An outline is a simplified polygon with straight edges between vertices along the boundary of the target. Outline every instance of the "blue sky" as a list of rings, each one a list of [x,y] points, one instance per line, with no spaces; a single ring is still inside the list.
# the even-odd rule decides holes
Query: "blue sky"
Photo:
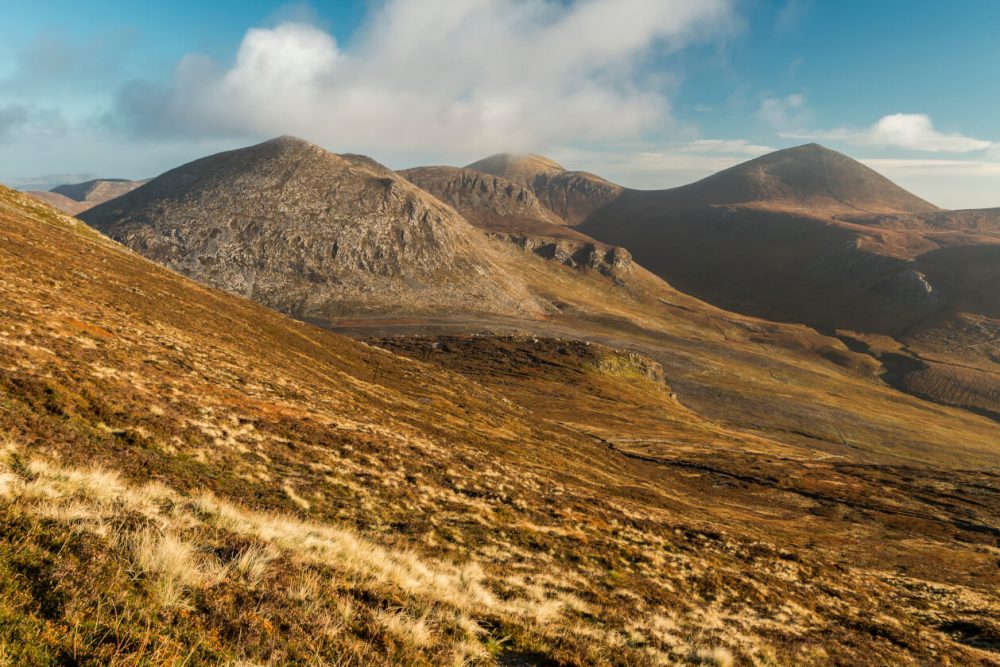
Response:
[[[251,0],[147,2],[50,0],[44,3],[10,2],[0,29],[0,181],[11,183],[45,173],[145,177],[206,154],[286,133],[302,136],[337,152],[364,152],[396,168],[429,163],[463,164],[495,151],[546,152],[570,167],[591,170],[629,186],[651,188],[678,185],[773,149],[815,140],[858,158],[935,203],[951,207],[1000,206],[1000,84],[1000,3],[984,0],[947,3],[929,0],[834,1],[806,0],[400,0],[292,3]]]

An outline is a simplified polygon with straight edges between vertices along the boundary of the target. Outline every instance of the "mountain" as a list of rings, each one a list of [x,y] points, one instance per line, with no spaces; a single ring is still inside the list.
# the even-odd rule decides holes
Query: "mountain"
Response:
[[[899,386],[918,395],[1000,417],[1000,367],[993,358],[1000,309],[994,296],[995,260],[1000,243],[1000,218],[995,211],[945,212],[908,193],[861,164],[837,152],[812,144],[760,157],[687,186],[659,191],[625,190],[617,200],[595,212],[577,229],[602,241],[630,249],[636,260],[680,289],[719,306],[773,320],[804,323],[841,336],[854,349],[870,353],[890,368],[886,375]]]
[[[490,156],[469,164],[465,168],[494,175],[527,185],[531,184],[537,176],[548,174],[552,175],[566,173],[565,168],[554,160],[540,155],[521,155],[505,153]]]
[[[907,192],[865,166],[837,152],[812,144],[773,153],[734,167],[687,186],[659,191],[626,190],[612,203],[596,211],[578,229],[602,241],[634,249],[637,260],[686,291],[719,304],[772,319],[803,322],[826,329],[844,328],[892,334],[902,331],[939,309],[938,295],[928,289],[911,259],[931,247],[923,235],[857,222],[861,218],[878,220],[888,216],[938,215],[938,209]]]
[[[715,205],[750,204],[759,203],[765,206],[886,213],[924,213],[938,210],[935,206],[911,194],[871,169],[845,155],[816,144],[808,144],[771,153],[722,171],[690,185],[650,195],[673,207]]]
[[[626,250],[600,243],[568,226],[557,214],[542,205],[531,188],[503,177],[467,168],[439,167],[421,167],[398,172],[404,177],[419,187],[452,206],[468,221],[496,238],[510,242],[523,249],[574,268],[581,267],[598,270],[606,275],[622,276],[631,265],[631,257]]]
[[[237,293],[298,317],[322,318],[385,310],[400,314],[440,310],[533,313],[541,310],[518,279],[502,270],[496,244],[479,233],[451,209],[367,157],[336,155],[300,139],[283,137],[262,144],[201,159],[165,173],[135,191],[80,215],[84,221],[141,253],[198,280]]]
[[[993,545],[1000,530],[996,503],[997,423],[914,399],[881,384],[843,345],[801,327],[775,325],[715,310],[650,279],[648,294],[631,293],[600,276],[524,255],[524,271],[577,299],[577,313],[534,326],[589,328],[589,336],[623,336],[656,354],[555,335],[406,336],[356,341],[304,324],[166,270],[26,196],[0,188],[0,427],[4,443],[0,452],[0,642],[10,659],[27,664],[236,663],[661,665],[699,661],[789,664],[988,664],[1000,617],[990,603],[1000,582]]]
[[[469,221],[484,229],[496,229],[506,231],[519,224],[529,228],[535,226],[564,226],[563,222],[544,208],[530,187],[503,177],[467,168],[434,166],[416,168],[400,171],[401,176],[455,208]]]
[[[29,191],[28,194],[69,215],[76,215],[95,206],[128,193],[147,182],[122,179],[93,179],[84,182],[58,185],[47,191]]]
[[[575,225],[584,221],[594,212],[617,198],[624,191],[621,187],[590,173],[578,171],[568,171],[551,159],[535,155],[522,156],[507,154],[498,154],[470,164],[465,168],[503,177],[530,187],[544,206],[568,224]]]

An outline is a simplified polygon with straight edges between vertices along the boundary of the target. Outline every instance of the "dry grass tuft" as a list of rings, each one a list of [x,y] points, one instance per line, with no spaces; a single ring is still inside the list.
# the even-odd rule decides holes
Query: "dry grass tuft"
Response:
[[[200,583],[203,578],[198,556],[193,546],[171,533],[162,533],[156,529],[148,528],[132,536],[135,563],[141,571],[155,577],[157,595],[162,604],[167,607],[177,606],[181,604],[186,590]]]
[[[380,624],[385,631],[404,646],[417,649],[429,647],[433,642],[432,632],[425,617],[415,619],[403,611],[384,611],[378,613],[377,617]]]
[[[278,550],[267,544],[254,544],[242,550],[231,565],[233,570],[247,582],[252,585],[258,585],[264,577],[270,564],[279,556]]]
[[[732,653],[727,649],[723,647],[713,647],[711,648],[702,648],[698,649],[692,654],[691,659],[694,664],[705,665],[712,667],[732,667],[735,663]]]

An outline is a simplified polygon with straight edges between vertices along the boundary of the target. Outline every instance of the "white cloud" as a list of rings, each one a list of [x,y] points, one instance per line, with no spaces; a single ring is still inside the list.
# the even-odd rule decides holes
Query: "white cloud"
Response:
[[[678,149],[688,153],[722,153],[749,156],[758,156],[778,149],[764,145],[754,144],[746,140],[717,140],[703,139],[694,141]]]
[[[761,104],[757,114],[759,118],[772,127],[779,129],[784,129],[801,125],[808,117],[809,113],[804,94],[796,93],[780,98],[772,97],[764,100]]]
[[[900,185],[939,206],[952,209],[1000,207],[1000,162],[985,160],[909,159],[861,159],[863,163],[885,175]]]
[[[780,135],[787,138],[838,141],[852,145],[896,148],[914,151],[964,153],[988,150],[997,146],[993,142],[969,137],[954,133],[942,133],[935,128],[930,118],[924,114],[908,114],[899,113],[885,116],[869,127],[861,129],[840,128],[831,130],[808,132],[787,132]]]
[[[630,139],[671,124],[669,100],[655,79],[642,73],[643,60],[655,49],[673,50],[734,25],[731,0],[483,0],[391,0],[378,7],[368,24],[345,49],[327,32],[304,23],[286,23],[273,28],[248,30],[231,67],[225,68],[201,56],[188,56],[178,66],[172,83],[164,88],[141,82],[124,89],[117,111],[141,133],[255,136],[295,133],[337,149],[404,152],[428,149],[474,151],[540,149],[561,143]]]

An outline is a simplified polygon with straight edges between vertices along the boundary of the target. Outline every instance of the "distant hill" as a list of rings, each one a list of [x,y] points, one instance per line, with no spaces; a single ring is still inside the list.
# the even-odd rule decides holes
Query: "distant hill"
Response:
[[[523,155],[503,153],[490,156],[469,164],[464,168],[498,176],[527,185],[531,184],[537,176],[544,174],[557,174],[566,172],[564,167],[552,159],[539,155]]]
[[[99,175],[88,173],[65,173],[61,174],[52,174],[30,177],[15,178],[4,181],[6,185],[16,190],[25,192],[32,191],[51,191],[52,188],[69,183],[78,183],[99,178]]]
[[[670,190],[645,194],[658,205],[676,209],[688,206],[747,204],[759,203],[771,206],[886,213],[924,213],[938,210],[935,206],[906,191],[873,170],[845,155],[816,144],[808,144],[774,152],[724,170],[695,183]]]
[[[62,185],[52,188],[51,192],[63,195],[76,201],[98,204],[126,194],[149,181],[146,180],[108,179],[95,179],[86,182]]]
[[[92,207],[89,203],[72,199],[64,195],[49,191],[26,191],[27,194],[44,203],[65,214],[75,216]]]
[[[124,179],[93,179],[84,182],[58,185],[47,191],[27,191],[30,195],[65,213],[75,216],[95,206],[128,193],[147,182],[146,180],[135,181]]]

